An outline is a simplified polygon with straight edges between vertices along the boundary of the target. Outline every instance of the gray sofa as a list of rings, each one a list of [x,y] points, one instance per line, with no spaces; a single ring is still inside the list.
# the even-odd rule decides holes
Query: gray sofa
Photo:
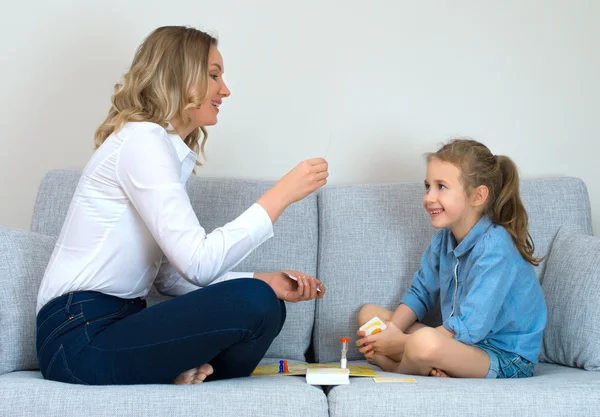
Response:
[[[515,416],[600,416],[600,257],[600,238],[592,236],[589,200],[585,185],[576,177],[523,181],[522,196],[530,216],[530,228],[538,254],[547,258],[537,270],[547,299],[549,318],[539,363],[533,378],[517,380],[465,380],[416,377],[417,384],[376,384],[372,378],[352,378],[350,384],[325,389],[305,384],[303,377],[286,376],[245,378],[188,386],[160,385],[144,386],[78,386],[44,380],[38,370],[35,352],[35,301],[38,287],[79,177],[78,171],[50,171],[41,182],[30,231],[0,228],[0,416],[177,416],[181,415],[232,416],[260,415],[279,416],[413,416],[417,415],[464,416],[508,415]],[[235,269],[242,271],[300,270],[319,277],[328,287],[324,300],[288,305],[288,320],[266,355],[265,363],[286,359],[292,361],[339,362],[340,337],[356,338],[355,314],[364,303],[377,303],[393,309],[407,288],[434,231],[421,205],[423,190],[422,184],[406,184],[330,186],[289,208],[275,225],[275,235]],[[189,196],[202,224],[208,231],[227,222],[247,208],[270,184],[264,182],[193,177],[188,184]],[[352,346],[348,359],[363,364],[361,354]],[[148,298],[149,304],[160,302],[164,297],[152,291]],[[429,319],[433,325],[439,318],[434,314]]]

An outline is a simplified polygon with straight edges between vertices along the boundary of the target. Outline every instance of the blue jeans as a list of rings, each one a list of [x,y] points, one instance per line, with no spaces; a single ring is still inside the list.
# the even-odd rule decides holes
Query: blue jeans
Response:
[[[170,384],[182,372],[210,362],[215,371],[207,380],[216,380],[250,375],[282,328],[286,317],[285,305],[267,284],[257,279],[237,279],[212,285],[146,308],[146,302],[141,299],[123,299],[97,292],[77,292],[66,294],[47,303],[37,315],[37,352],[40,369],[44,378],[62,382],[92,385],[127,384]]]
[[[488,355],[490,359],[490,367],[486,378],[524,378],[533,376],[535,364],[534,364],[517,354],[511,352],[507,352],[496,347],[487,340],[484,340],[474,345],[477,347],[485,351]]]

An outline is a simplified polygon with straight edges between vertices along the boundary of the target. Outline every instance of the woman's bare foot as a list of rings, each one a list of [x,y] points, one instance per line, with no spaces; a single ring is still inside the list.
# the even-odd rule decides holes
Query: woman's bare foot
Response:
[[[182,373],[175,379],[174,384],[197,384],[201,383],[210,375],[214,372],[213,367],[209,364],[205,364],[199,367],[191,369]]]
[[[448,374],[441,370],[435,368],[431,370],[430,375],[430,376],[439,377],[450,377]]]

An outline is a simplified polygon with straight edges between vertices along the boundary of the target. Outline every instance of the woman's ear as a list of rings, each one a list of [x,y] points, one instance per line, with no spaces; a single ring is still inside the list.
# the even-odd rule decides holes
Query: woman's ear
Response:
[[[489,194],[489,190],[487,186],[484,185],[480,185],[473,190],[471,194],[471,203],[473,207],[478,207],[483,206],[486,202],[488,198]]]

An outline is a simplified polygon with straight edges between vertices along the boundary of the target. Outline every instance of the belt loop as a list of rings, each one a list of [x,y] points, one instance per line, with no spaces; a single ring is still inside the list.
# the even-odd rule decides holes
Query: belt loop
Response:
[[[69,319],[72,319],[73,317],[73,316],[70,311],[70,309],[73,297],[73,292],[69,293],[69,294],[65,308],[65,312],[67,313]]]

